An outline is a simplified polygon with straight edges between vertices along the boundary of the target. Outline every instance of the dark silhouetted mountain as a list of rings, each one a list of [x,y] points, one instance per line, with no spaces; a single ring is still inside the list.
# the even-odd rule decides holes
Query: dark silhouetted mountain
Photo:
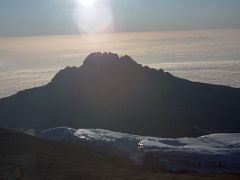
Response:
[[[31,128],[39,130],[60,126],[68,126],[76,128],[98,128],[135,134],[170,137],[187,136],[197,136],[208,133],[227,132],[240,132],[240,89],[216,85],[194,82],[175,77],[169,73],[159,70],[144,67],[137,63],[128,56],[119,57],[118,55],[110,53],[93,53],[88,56],[80,68],[72,67],[68,67],[56,74],[56,75],[50,83],[44,86],[23,91],[9,97],[0,100],[0,124],[2,127],[17,128]]]

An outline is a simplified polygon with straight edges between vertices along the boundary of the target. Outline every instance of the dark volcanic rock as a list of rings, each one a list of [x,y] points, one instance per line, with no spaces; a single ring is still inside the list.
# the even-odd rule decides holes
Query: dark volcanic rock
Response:
[[[49,84],[45,86],[31,89],[20,92],[15,95],[0,100],[0,124],[2,127],[19,128],[33,128],[39,130],[59,126],[68,126],[78,128],[99,128],[135,134],[170,137],[185,136],[197,136],[211,132],[240,132],[240,89],[194,82],[175,77],[168,73],[163,71],[144,67],[138,64],[128,56],[119,57],[118,55],[110,53],[93,53],[88,56],[81,67],[68,67],[58,73]]]

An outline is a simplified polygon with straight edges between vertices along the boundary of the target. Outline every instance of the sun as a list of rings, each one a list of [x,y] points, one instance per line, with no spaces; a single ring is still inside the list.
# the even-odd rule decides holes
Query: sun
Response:
[[[94,5],[95,1],[96,0],[78,0],[79,4],[80,4],[85,7],[92,7]]]
[[[94,33],[110,31],[113,29],[113,14],[112,7],[110,1],[111,0],[105,0],[100,2],[99,0],[75,0],[76,4],[75,3],[74,15],[74,19],[81,33]]]

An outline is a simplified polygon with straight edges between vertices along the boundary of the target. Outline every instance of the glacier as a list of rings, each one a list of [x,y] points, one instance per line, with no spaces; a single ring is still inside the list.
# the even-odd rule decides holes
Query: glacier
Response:
[[[177,172],[187,172],[210,173],[240,173],[240,133],[226,133],[212,134],[194,138],[187,137],[183,138],[165,138],[134,135],[106,130],[100,129],[75,129],[67,127],[55,127],[57,128],[48,129],[40,132],[39,137],[45,139],[73,143],[83,144],[104,152],[126,157],[133,161],[135,163],[144,165],[155,170],[167,170]]]

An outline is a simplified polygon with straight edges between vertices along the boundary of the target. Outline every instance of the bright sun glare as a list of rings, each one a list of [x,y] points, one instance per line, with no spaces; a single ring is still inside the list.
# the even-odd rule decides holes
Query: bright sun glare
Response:
[[[94,5],[95,1],[96,0],[78,0],[81,5],[86,7],[90,7]]]
[[[103,32],[111,30],[113,27],[113,14],[111,4],[109,0],[103,0],[100,2],[97,0],[77,0],[74,2],[76,2],[74,14],[74,19],[76,23],[78,26],[80,32],[88,33]]]

